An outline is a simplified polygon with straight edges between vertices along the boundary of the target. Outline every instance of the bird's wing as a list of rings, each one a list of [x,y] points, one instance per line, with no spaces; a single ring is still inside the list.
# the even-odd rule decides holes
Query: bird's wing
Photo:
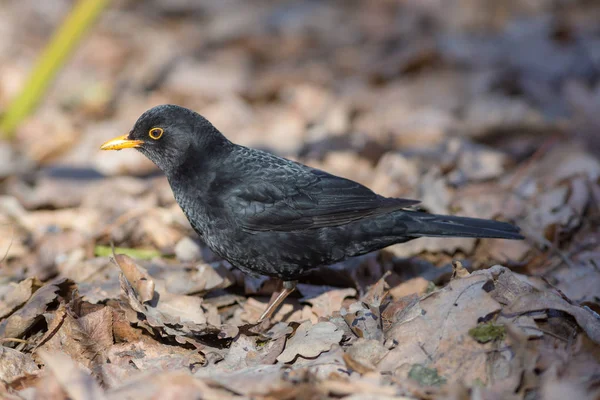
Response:
[[[301,175],[296,171],[292,174],[279,175],[275,178],[253,181],[243,185],[238,185],[227,197],[227,204],[235,219],[246,231],[290,231],[342,225],[365,217],[382,214],[420,203],[414,200],[387,198],[378,195],[366,187],[356,182],[335,176],[322,171],[306,168]]]

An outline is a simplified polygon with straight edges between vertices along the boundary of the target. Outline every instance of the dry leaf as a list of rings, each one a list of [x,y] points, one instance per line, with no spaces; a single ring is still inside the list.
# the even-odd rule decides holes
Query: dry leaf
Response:
[[[39,369],[29,354],[25,354],[21,352],[4,346],[0,346],[0,381],[9,383],[28,374],[35,374],[39,372]]]
[[[334,312],[339,311],[345,298],[356,296],[356,290],[352,288],[345,289],[341,289],[331,290],[321,294],[319,296],[311,298],[305,298],[301,300],[312,305],[312,312],[316,314],[319,317],[326,317],[332,315]]]
[[[108,362],[102,365],[102,375],[107,383],[112,387],[118,387],[132,378],[140,375],[140,371],[152,372],[183,371],[192,371],[202,367],[205,363],[205,357],[196,351],[187,349],[177,346],[171,346],[147,340],[144,339],[127,343],[122,343],[112,346],[107,353],[107,358]]]
[[[306,321],[299,326],[293,336],[289,339],[283,352],[277,357],[277,361],[283,363],[289,363],[296,359],[297,356],[308,358],[316,357],[323,352],[329,351],[333,345],[338,343],[342,338],[343,332],[337,329],[335,325],[329,322],[320,322],[313,326],[310,321]]]
[[[287,385],[281,376],[282,366],[278,364],[274,365],[260,365],[236,371],[232,371],[218,372],[214,370],[205,369],[201,369],[195,372],[194,376],[202,379],[207,378],[230,391],[250,397],[256,397]]]
[[[552,292],[539,292],[522,296],[517,299],[504,310],[504,314],[522,314],[535,311],[552,310],[558,310],[563,311],[571,315],[577,322],[582,329],[586,332],[590,339],[599,344],[600,344],[600,315],[599,315],[587,307],[582,307],[568,303],[564,298]]]
[[[148,302],[154,298],[155,283],[146,270],[138,266],[133,259],[126,255],[122,254],[117,254],[115,257],[115,261],[123,273],[126,278],[134,288],[142,303]]]
[[[40,355],[45,365],[52,373],[62,388],[72,400],[101,400],[106,399],[103,391],[92,377],[78,366],[73,360],[63,353],[41,351]]]
[[[385,355],[389,351],[377,340],[360,338],[351,345],[346,351],[344,359],[348,367],[362,374],[364,374],[375,370],[378,363]]]
[[[482,274],[472,274],[464,278],[451,281],[449,285],[425,297],[412,307],[415,311],[405,310],[403,314],[405,319],[394,322],[386,335],[388,341],[394,340],[396,347],[385,356],[378,366],[382,371],[394,371],[403,365],[423,364],[437,369],[439,373],[451,382],[460,379],[472,384],[476,379],[486,382],[485,368],[487,357],[481,346],[468,336],[469,329],[476,326],[478,322],[500,311],[502,307],[483,288],[489,278]]]
[[[0,337],[5,337],[18,338],[22,337],[35,322],[40,319],[42,314],[46,311],[48,305],[56,300],[61,287],[69,286],[71,282],[64,278],[59,278],[49,283],[37,290],[24,306],[0,323]]]
[[[368,308],[361,302],[354,302],[347,309],[345,308],[341,309],[340,313],[353,333],[359,338],[372,339],[383,341],[384,337],[382,326],[383,321],[378,310],[374,311]]]
[[[206,325],[206,317],[201,306],[202,299],[198,297],[174,295],[157,288],[157,302],[150,304],[142,304],[135,294],[133,289],[125,277],[121,274],[120,281],[122,290],[125,294],[132,312],[126,312],[127,317],[130,322],[146,329],[149,333],[175,337],[177,341],[183,344],[189,343],[195,346],[199,345],[194,338],[196,335],[213,334],[218,335],[219,329]],[[161,281],[159,286],[164,287]]]
[[[224,370],[235,371],[261,364],[273,364],[277,359],[283,350],[286,341],[285,337],[281,337],[276,340],[269,340],[265,342],[259,341],[257,337],[251,337],[244,335],[239,335],[232,343],[228,352],[222,362],[218,364],[218,368]]]
[[[395,301],[403,297],[408,296],[414,294],[420,295],[424,294],[429,286],[430,282],[422,277],[417,277],[408,280],[390,289],[389,293]]]
[[[57,352],[61,352],[70,356],[72,360],[76,361],[90,369],[97,365],[102,365],[106,359],[106,353],[113,344],[113,317],[112,310],[108,307],[102,307],[102,308],[84,316],[77,318],[73,313],[68,310],[64,316],[64,320],[56,321],[60,323],[51,323],[50,326],[57,326],[57,331],[49,330],[53,335],[40,347],[40,351],[52,353]],[[58,320],[60,316],[56,315],[54,320]]]
[[[112,399],[116,400],[133,398],[138,399],[163,399],[168,400],[191,399],[197,399],[200,393],[203,400],[242,400],[246,398],[237,395],[228,390],[219,387],[212,381],[205,382],[198,379],[194,379],[189,373],[181,371],[166,371],[158,373],[146,374],[142,377],[112,390],[107,391],[106,395],[108,399]]]
[[[0,299],[0,319],[4,318],[10,314],[15,310],[27,302],[34,292],[42,286],[42,283],[35,277],[33,278],[28,278],[20,282],[10,291],[3,295]]]

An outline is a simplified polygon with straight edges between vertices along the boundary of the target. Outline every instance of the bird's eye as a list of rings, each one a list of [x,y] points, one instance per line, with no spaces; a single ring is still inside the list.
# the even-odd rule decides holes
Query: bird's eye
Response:
[[[156,140],[160,139],[163,134],[163,129],[158,127],[156,127],[149,130],[149,135],[152,139]]]

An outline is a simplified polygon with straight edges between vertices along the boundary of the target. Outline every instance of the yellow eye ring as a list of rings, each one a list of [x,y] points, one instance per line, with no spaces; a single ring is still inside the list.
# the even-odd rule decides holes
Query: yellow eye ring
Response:
[[[149,135],[152,139],[156,140],[160,139],[163,134],[163,129],[158,127],[155,127],[149,130]]]

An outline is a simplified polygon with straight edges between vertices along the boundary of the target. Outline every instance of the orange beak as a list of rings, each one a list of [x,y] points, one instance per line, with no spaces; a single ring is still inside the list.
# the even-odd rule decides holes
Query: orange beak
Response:
[[[115,138],[108,141],[103,144],[100,148],[102,150],[119,150],[127,148],[135,148],[140,146],[144,142],[140,140],[132,140],[128,139],[128,135],[127,134]]]

